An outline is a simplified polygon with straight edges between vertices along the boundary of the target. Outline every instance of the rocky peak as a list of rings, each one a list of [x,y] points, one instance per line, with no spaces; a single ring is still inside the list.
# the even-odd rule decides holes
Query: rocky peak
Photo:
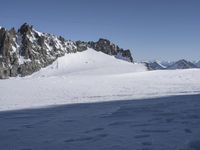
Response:
[[[74,42],[68,41],[61,37],[56,36],[49,34],[44,34],[37,31],[31,26],[26,23],[21,26],[19,30],[17,31],[13,28],[9,30],[2,28],[0,30],[0,78],[5,78],[19,76],[24,76],[29,75],[43,67],[47,66],[57,59],[57,57],[63,56],[66,53],[72,53],[77,51],[76,46]]]
[[[33,30],[33,26],[26,23],[25,23],[20,27],[19,32],[23,35],[29,33],[29,35],[32,30]]]
[[[106,39],[100,38],[96,43],[98,44],[96,45],[102,46],[102,48],[107,47],[105,46],[111,47],[116,46],[110,42],[110,41]],[[105,47],[103,47],[103,46],[104,46]]]
[[[107,54],[112,55],[116,55],[117,53],[117,51],[118,47],[109,41],[110,40],[100,38],[97,42],[93,43],[91,41],[91,45],[95,50],[100,51],[102,51]]]
[[[76,41],[77,51],[82,51],[87,50],[88,47],[93,49],[97,51],[100,51],[106,54],[114,56],[118,59],[121,59],[129,62],[133,62],[133,57],[132,59],[131,51],[129,50],[125,50],[112,43],[112,42],[106,39],[101,38],[96,42],[91,41],[87,42],[81,41]]]
[[[14,38],[15,38],[16,32],[14,28],[10,29],[12,30],[6,30],[5,28],[1,28],[3,29],[0,29],[0,54],[1,54],[3,58],[7,58],[6,60],[8,61],[9,59],[8,58],[10,54],[10,53],[12,50],[12,46],[14,43],[13,37]]]
[[[125,50],[114,44],[108,40],[106,39],[101,38],[96,42],[88,42],[88,46],[98,51],[100,51],[106,54],[115,56],[116,58],[131,62],[133,62],[133,57],[132,59],[131,51],[129,50]]]
[[[161,63],[157,61],[152,61],[154,62],[143,62],[146,66],[148,69],[149,70],[163,70],[167,68],[161,64]]]
[[[76,41],[77,51],[80,52],[87,50],[87,49],[89,46],[87,42],[81,41]]]
[[[186,69],[193,68],[197,68],[197,66],[191,62],[184,59],[182,59],[178,61],[168,67],[167,69]]]

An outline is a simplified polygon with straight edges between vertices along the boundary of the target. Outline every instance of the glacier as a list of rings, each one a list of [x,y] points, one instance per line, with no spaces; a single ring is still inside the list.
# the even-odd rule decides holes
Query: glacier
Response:
[[[200,81],[199,77],[200,73],[200,69],[174,70],[166,70],[148,71],[145,65],[141,63],[131,63],[117,59],[113,56],[107,55],[101,52],[98,52],[92,49],[89,49],[85,51],[69,54],[59,58],[51,65],[27,77],[16,77],[5,80],[0,80],[1,97],[0,98],[0,111],[45,107],[67,104],[82,103],[90,103],[108,101],[141,99],[177,95],[200,94]]]

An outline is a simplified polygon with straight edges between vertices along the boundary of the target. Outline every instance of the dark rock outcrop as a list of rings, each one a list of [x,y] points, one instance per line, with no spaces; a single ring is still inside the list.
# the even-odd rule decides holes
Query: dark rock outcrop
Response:
[[[77,51],[80,52],[87,50],[88,46],[88,43],[86,42],[80,41],[76,41]]]
[[[66,40],[63,38],[48,34],[38,32],[31,26],[26,23],[21,26],[17,32],[13,27],[10,31],[3,28],[0,29],[0,78],[4,79],[4,78],[29,75],[37,71],[41,68],[49,65],[59,57],[64,55],[66,53],[73,53],[77,51],[76,45],[74,42]]]
[[[159,63],[160,62],[155,61],[153,62],[145,62],[145,64],[149,71],[150,70],[164,70],[166,67]]]
[[[91,42],[78,41],[76,42],[77,50],[77,51],[81,52],[87,50],[88,47],[93,49],[97,51],[100,51],[106,54],[114,56],[118,59],[121,59],[129,62],[133,62],[133,57],[132,59],[131,51],[129,50],[125,50],[110,42],[109,40],[100,38],[97,42],[89,41]]]
[[[115,56],[116,58],[124,60],[131,62],[133,62],[133,60],[130,50],[125,50],[121,48],[120,48],[116,45],[110,42],[109,40],[105,39],[99,39],[99,41],[95,42],[90,42],[86,43],[88,44],[88,47],[92,48],[97,51],[100,51],[106,54]]]

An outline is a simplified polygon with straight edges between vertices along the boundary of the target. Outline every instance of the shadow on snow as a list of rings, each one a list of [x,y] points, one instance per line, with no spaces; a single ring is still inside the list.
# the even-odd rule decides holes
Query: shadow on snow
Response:
[[[97,103],[65,105],[54,107],[0,112],[0,149],[9,150],[9,149],[20,150],[27,150],[44,149],[53,150],[57,149],[80,150],[86,150],[90,149],[101,150],[134,150],[156,150],[158,149],[167,150],[171,149],[176,150],[200,150],[200,95],[186,95],[184,96],[174,96],[159,98],[141,100],[127,101],[118,101]]]

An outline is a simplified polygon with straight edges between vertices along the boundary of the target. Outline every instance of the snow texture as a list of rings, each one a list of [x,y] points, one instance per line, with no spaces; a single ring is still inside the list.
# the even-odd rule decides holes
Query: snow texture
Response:
[[[110,56],[90,49],[83,52],[72,54],[68,54],[63,57],[59,58],[51,65],[28,77],[20,78],[13,78],[6,80],[1,80],[0,83],[0,111],[8,110],[34,108],[77,103],[90,103],[102,101],[123,100],[144,99],[142,98],[159,97],[173,95],[200,94],[200,69],[152,71],[146,71],[146,67],[142,64],[134,64],[113,58],[115,56]]]
[[[146,71],[146,67],[142,64],[135,64],[116,59],[113,57],[90,49],[81,53],[69,54],[57,59],[53,64],[28,77],[20,78],[13,78],[6,80],[0,80],[0,149],[5,150],[16,150],[42,150],[46,149],[51,150],[61,149],[74,150],[150,150],[200,150],[200,94],[200,69],[172,70]]]
[[[0,112],[0,149],[5,150],[66,150],[147,150],[200,150],[200,101],[200,95],[189,95],[187,96],[179,96],[133,101],[119,101],[102,103],[86,104],[78,104],[42,109],[35,109],[5,112]]]

